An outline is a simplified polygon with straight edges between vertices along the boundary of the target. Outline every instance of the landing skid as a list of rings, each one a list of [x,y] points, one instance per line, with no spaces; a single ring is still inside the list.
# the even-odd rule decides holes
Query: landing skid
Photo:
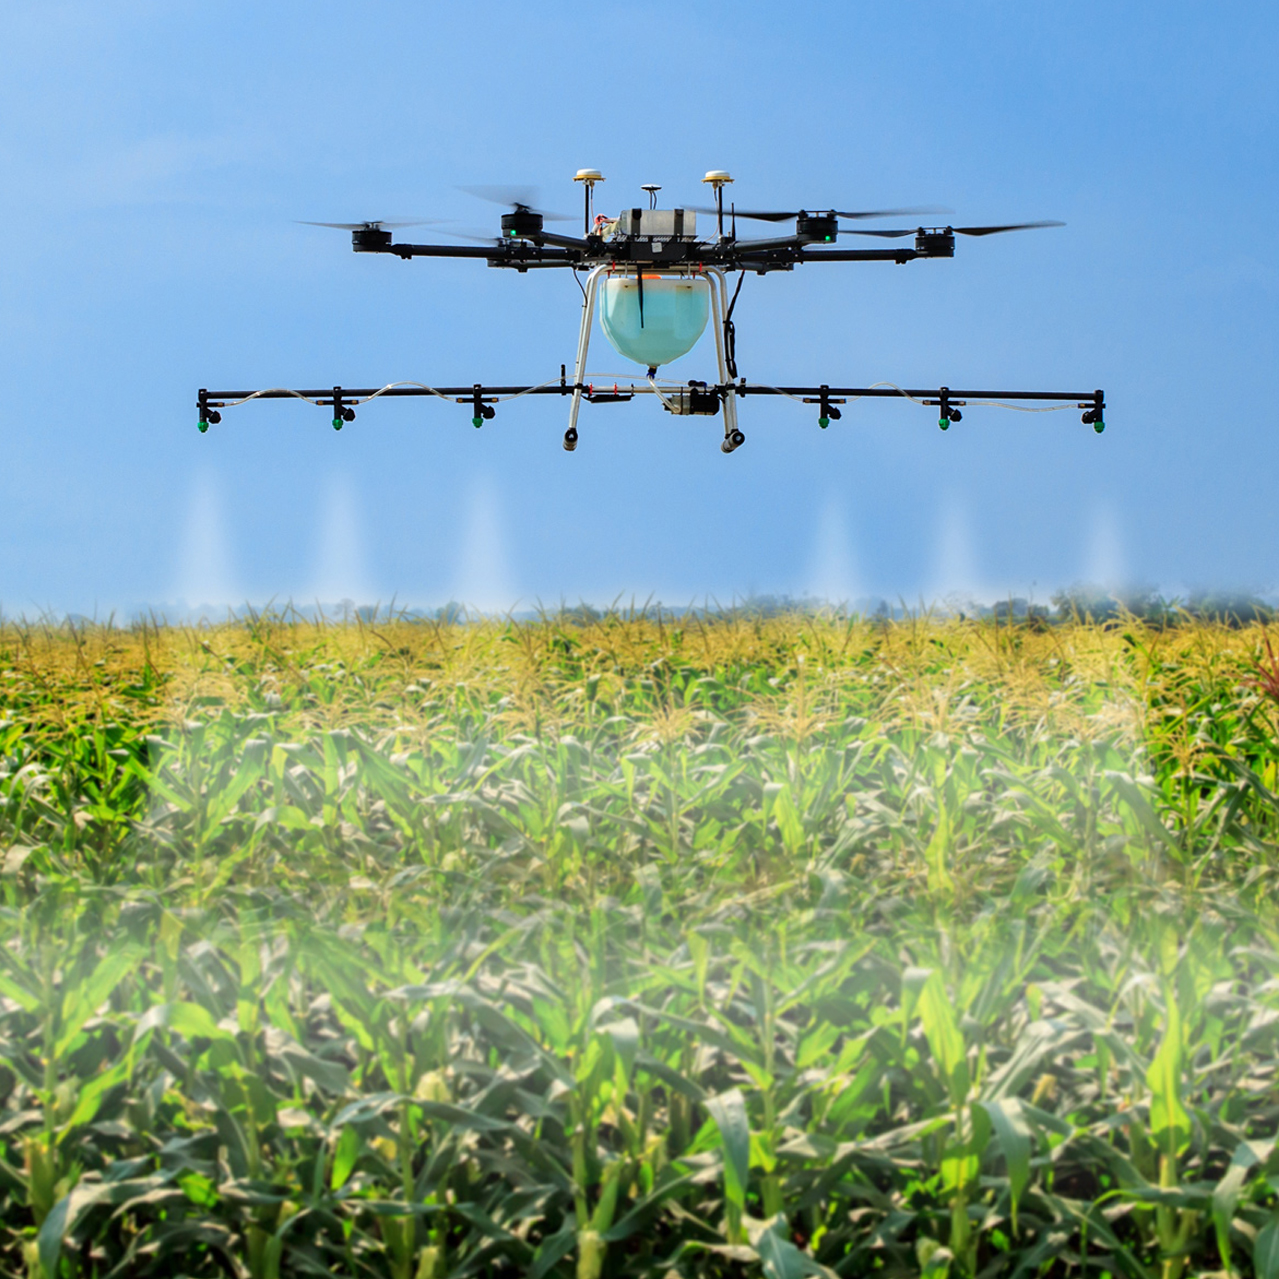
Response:
[[[586,386],[588,355],[599,290],[605,278],[617,270],[611,263],[593,267],[586,278],[569,416],[569,424],[564,439],[565,450],[574,451],[578,440],[577,421]],[[726,280],[723,272],[716,268],[705,268],[699,273],[711,278],[710,296],[720,389],[731,386],[724,343],[724,320],[728,305]],[[735,394],[722,395],[725,432],[723,451],[730,452],[745,440],[738,429]],[[649,372],[650,393],[662,395],[656,384],[654,367]]]

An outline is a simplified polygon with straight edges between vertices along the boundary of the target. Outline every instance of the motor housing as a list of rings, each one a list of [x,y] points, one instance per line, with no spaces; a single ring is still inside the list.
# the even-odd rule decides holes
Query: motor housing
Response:
[[[353,250],[357,252],[364,251],[379,251],[392,243],[392,233],[377,226],[366,226],[352,231]]]
[[[797,218],[796,233],[799,237],[823,243],[835,243],[838,233],[838,218],[832,213],[807,213],[801,211]]]
[[[954,232],[947,228],[938,230],[918,230],[915,239],[915,250],[920,256],[929,257],[954,258],[955,249]]]
[[[518,206],[511,212],[501,216],[501,230],[504,238],[516,238],[536,235],[543,230],[544,220],[543,215],[522,206]]]

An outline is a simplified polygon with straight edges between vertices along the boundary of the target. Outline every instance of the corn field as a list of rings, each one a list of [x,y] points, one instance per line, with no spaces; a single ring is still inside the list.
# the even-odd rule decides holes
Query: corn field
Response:
[[[1117,622],[1050,626],[923,618],[878,622],[834,616],[676,617],[644,613],[447,624],[391,618],[337,625],[269,613],[213,627],[0,627],[0,1274],[17,1277],[518,1276],[522,1279],[1091,1276],[1279,1275],[1279,665],[1262,626]]]

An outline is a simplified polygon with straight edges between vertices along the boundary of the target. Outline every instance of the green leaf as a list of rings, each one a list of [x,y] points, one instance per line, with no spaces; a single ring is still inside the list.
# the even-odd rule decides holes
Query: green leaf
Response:
[[[917,1008],[928,1042],[954,1104],[961,1105],[967,1098],[970,1081],[965,1045],[939,970],[907,970],[910,975],[927,973],[918,989]]]
[[[788,852],[795,854],[803,847],[805,836],[803,822],[791,796],[789,787],[783,785],[774,798],[771,815],[777,823],[784,844]]]
[[[1032,1141],[1030,1129],[1022,1112],[1020,1101],[1015,1097],[977,1102],[989,1117],[1000,1143],[1008,1170],[1013,1233],[1017,1232],[1017,1218],[1019,1201],[1029,1182]]]
[[[1180,1016],[1175,992],[1169,984],[1165,997],[1166,1016],[1164,1038],[1147,1072],[1146,1079],[1151,1091],[1150,1128],[1152,1138],[1168,1156],[1175,1156],[1190,1143],[1190,1119],[1181,1102],[1181,1081],[1183,1054]]]
[[[807,1276],[816,1276],[820,1279],[838,1279],[836,1272],[818,1263],[797,1247],[788,1236],[789,1228],[785,1218],[780,1215],[768,1223],[767,1227],[757,1233],[752,1229],[752,1243],[759,1256],[766,1279],[803,1279]]]
[[[85,1213],[98,1204],[120,1205],[143,1199],[171,1185],[172,1175],[161,1174],[145,1178],[114,1182],[81,1183],[57,1202],[46,1217],[37,1237],[38,1256],[45,1276],[57,1276],[61,1248],[65,1237],[72,1232]]]
[[[527,1272],[526,1279],[543,1279],[577,1244],[577,1229],[575,1220],[570,1215],[558,1231],[544,1238],[536,1250],[534,1263]]]
[[[726,1199],[738,1221],[744,1211],[746,1191],[749,1182],[750,1152],[750,1129],[743,1095],[737,1088],[707,1099],[705,1106],[718,1128],[723,1156]],[[738,1243],[738,1239],[730,1239],[730,1243]]]
[[[1212,1208],[1218,1247],[1223,1263],[1228,1271],[1232,1269],[1229,1231],[1248,1173],[1256,1166],[1268,1162],[1276,1143],[1272,1139],[1258,1142],[1241,1141],[1236,1148],[1230,1165],[1213,1191]]]
[[[335,1148],[330,1183],[332,1190],[336,1191],[341,1189],[348,1179],[356,1164],[362,1144],[360,1134],[354,1126],[348,1125],[343,1128]]]
[[[451,1128],[487,1132],[508,1130],[511,1125],[507,1120],[492,1117],[488,1115],[450,1103],[416,1099],[410,1103],[427,1117],[443,1121]]]
[[[110,950],[88,975],[71,987],[64,996],[61,1023],[53,1048],[55,1058],[61,1057],[84,1025],[108,998],[119,982],[137,966],[141,959],[141,951],[136,946]]]
[[[125,1056],[112,1065],[81,1084],[77,1094],[75,1107],[63,1126],[63,1133],[69,1133],[93,1120],[106,1093],[129,1078],[133,1064],[129,1056]]]
[[[1257,1235],[1253,1248],[1253,1265],[1256,1279],[1279,1279],[1279,1213],[1275,1213]]]
[[[596,1033],[609,1036],[616,1058],[621,1062],[626,1080],[631,1079],[639,1044],[639,1027],[634,1018],[627,1017],[617,1021],[596,1027]]]

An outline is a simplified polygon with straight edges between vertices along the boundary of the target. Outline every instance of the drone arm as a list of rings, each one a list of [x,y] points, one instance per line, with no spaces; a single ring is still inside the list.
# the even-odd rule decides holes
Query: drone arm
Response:
[[[438,245],[428,245],[394,243],[373,251],[393,254],[404,259],[415,257],[446,257],[470,259],[482,259],[494,256],[494,249],[484,246]]]
[[[418,256],[469,258],[486,258],[493,255],[494,249],[485,247],[454,245],[418,245],[391,242],[389,234],[383,233],[386,238],[374,238],[366,233],[362,236],[358,231],[354,238],[353,250],[358,253],[375,253],[395,255],[405,259]]]
[[[892,248],[890,249],[867,249],[863,250],[845,249],[822,250],[814,252],[803,252],[795,259],[802,262],[829,261],[889,261],[903,263],[927,255],[910,248]]]
[[[732,241],[730,248],[740,254],[759,253],[802,249],[810,240],[794,235],[789,236],[739,240]]]
[[[393,243],[357,251],[391,254],[405,260],[417,257],[428,257],[487,260],[490,264],[523,268],[533,266],[568,266],[574,263],[576,256],[565,249],[545,247],[512,240],[488,245],[440,245]]]
[[[545,244],[573,250],[582,253],[589,253],[594,246],[585,238],[560,235],[558,233],[541,230],[533,238],[535,243],[539,245]]]

